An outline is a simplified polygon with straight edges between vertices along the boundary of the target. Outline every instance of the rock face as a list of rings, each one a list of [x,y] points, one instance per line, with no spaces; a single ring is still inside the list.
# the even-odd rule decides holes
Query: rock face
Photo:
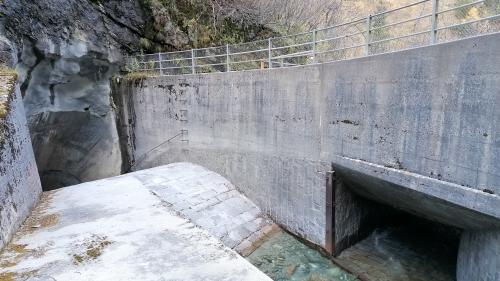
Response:
[[[16,67],[20,77],[21,91],[23,98],[35,153],[43,185],[46,189],[59,187],[120,174],[121,170],[121,159],[112,100],[110,96],[110,77],[117,72],[124,53],[136,51],[144,23],[141,6],[137,0],[112,0],[108,1],[70,0],[5,0],[0,6],[0,11],[3,16],[1,20],[0,55],[2,62]]]

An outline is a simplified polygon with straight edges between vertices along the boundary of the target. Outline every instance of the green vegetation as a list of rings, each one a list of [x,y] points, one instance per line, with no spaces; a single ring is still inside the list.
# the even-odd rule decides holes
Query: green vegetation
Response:
[[[218,5],[215,1],[195,0],[141,0],[145,11],[148,15],[148,21],[146,24],[146,32],[145,37],[141,39],[140,44],[145,52],[154,51],[160,51],[177,49],[198,48],[250,41],[262,38],[266,38],[272,34],[271,30],[253,22],[254,21],[242,20],[242,16],[236,16],[234,11],[224,5]],[[160,42],[166,43],[161,46]]]

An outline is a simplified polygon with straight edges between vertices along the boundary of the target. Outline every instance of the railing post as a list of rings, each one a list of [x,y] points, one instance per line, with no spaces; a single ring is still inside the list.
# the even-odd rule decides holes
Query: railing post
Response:
[[[162,66],[161,53],[158,53],[158,58],[159,68],[160,76],[161,76],[163,75]]]
[[[438,8],[438,0],[431,0],[432,4],[432,8],[431,25],[431,35],[430,42],[431,44],[435,44],[437,41],[437,24],[438,12],[437,14]]]
[[[367,23],[366,30],[366,39],[365,37],[366,44],[365,49],[365,53],[367,56],[370,55],[370,51],[371,33],[371,27],[372,15],[368,15],[370,16],[367,16],[366,25]]]
[[[195,66],[196,68],[195,63],[195,56],[194,49],[191,49],[191,62],[192,74],[195,74],[196,73]]]
[[[230,61],[229,44],[226,44],[226,72],[230,72]]]
[[[313,42],[312,47],[312,51],[313,63],[316,63],[316,40],[317,30],[315,30],[317,29],[313,30],[312,37]]]
[[[268,40],[268,68],[272,68],[272,42],[270,37]]]

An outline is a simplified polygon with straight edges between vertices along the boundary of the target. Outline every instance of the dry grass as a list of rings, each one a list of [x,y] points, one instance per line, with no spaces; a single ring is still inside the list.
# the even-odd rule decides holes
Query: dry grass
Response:
[[[93,235],[91,240],[84,243],[83,246],[87,249],[83,252],[78,254],[73,254],[73,264],[77,265],[90,261],[98,259],[102,254],[104,250],[107,246],[111,245],[113,243],[106,238],[108,237],[102,237],[95,235]]]
[[[13,93],[16,82],[18,76],[16,71],[3,65],[0,65],[0,118],[5,118],[9,110],[9,96]]]

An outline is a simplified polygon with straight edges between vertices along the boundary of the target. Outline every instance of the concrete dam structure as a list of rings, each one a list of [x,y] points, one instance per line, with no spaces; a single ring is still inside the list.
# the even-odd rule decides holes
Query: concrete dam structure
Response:
[[[434,222],[444,231],[436,232],[436,237],[445,232],[458,233],[461,242],[457,246],[457,281],[487,281],[500,280],[500,112],[500,48],[500,34],[492,34],[438,45],[344,61],[278,69],[192,75],[115,79],[113,98],[118,110],[118,126],[125,171],[132,171],[182,161],[199,164],[226,177],[276,222],[291,232],[321,247],[335,256],[365,237],[378,225],[386,223],[401,212]]]

